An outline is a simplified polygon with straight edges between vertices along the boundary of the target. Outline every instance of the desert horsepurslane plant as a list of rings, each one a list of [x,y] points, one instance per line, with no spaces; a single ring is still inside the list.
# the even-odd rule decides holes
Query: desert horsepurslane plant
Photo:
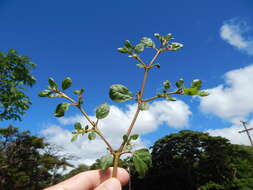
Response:
[[[209,92],[201,91],[202,81],[197,79],[192,81],[190,88],[185,88],[183,79],[179,79],[175,84],[176,88],[171,88],[171,83],[167,80],[163,82],[163,90],[152,97],[145,99],[143,97],[148,74],[151,69],[160,68],[160,65],[155,62],[158,56],[162,53],[168,51],[177,51],[183,47],[182,43],[173,42],[174,38],[169,34],[162,36],[156,32],[154,35],[158,40],[160,44],[158,48],[152,38],[143,37],[137,45],[133,45],[130,41],[126,40],[123,47],[118,49],[119,53],[127,54],[130,58],[135,59],[138,63],[136,66],[144,71],[142,83],[140,89],[134,94],[125,86],[121,84],[117,84],[111,85],[109,92],[109,96],[113,101],[118,102],[134,101],[137,102],[137,107],[134,115],[128,129],[122,138],[122,142],[117,149],[113,148],[99,128],[99,120],[100,120],[108,116],[110,109],[109,105],[105,103],[96,108],[96,121],[92,120],[83,108],[83,97],[84,89],[76,90],[73,93],[78,96],[76,101],[64,92],[71,86],[72,82],[71,78],[68,77],[63,80],[61,86],[61,90],[53,78],[48,78],[49,85],[47,90],[44,90],[39,93],[39,97],[45,97],[52,98],[59,97],[64,98],[69,102],[64,102],[57,105],[54,116],[58,117],[62,117],[71,105],[72,106],[77,107],[89,124],[85,126],[78,122],[74,126],[73,136],[71,140],[73,142],[81,135],[87,134],[89,140],[94,140],[97,134],[106,145],[109,152],[109,154],[100,158],[100,167],[104,170],[113,165],[113,170],[112,177],[116,177],[117,173],[117,169],[121,155],[126,154],[130,154],[134,166],[140,177],[143,177],[151,165],[151,155],[148,149],[132,150],[132,142],[138,138],[138,134],[130,134],[135,124],[140,111],[144,111],[149,109],[149,102],[161,98],[163,98],[169,101],[176,101],[176,98],[171,95],[207,96]],[[149,63],[145,63],[141,58],[140,55],[146,48],[154,49],[155,54]]]

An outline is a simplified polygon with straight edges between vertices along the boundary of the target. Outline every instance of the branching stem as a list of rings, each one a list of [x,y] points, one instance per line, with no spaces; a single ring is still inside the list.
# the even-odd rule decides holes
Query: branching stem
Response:
[[[149,65],[144,64],[146,63],[140,62],[145,65],[145,68],[144,75],[142,83],[140,92],[137,94],[137,98],[138,104],[136,111],[128,129],[127,133],[126,134],[128,140],[133,128],[135,124],[137,119],[140,112],[140,106],[143,101],[142,100],[147,79],[148,73],[149,70],[160,53],[160,50],[158,50],[152,60],[150,61]],[[116,177],[117,173],[117,167],[119,166],[114,166],[119,163],[120,154],[117,158],[115,155],[114,160],[113,174],[112,177]],[[119,153],[122,153],[124,150],[125,145],[126,147],[127,142],[122,142],[119,149],[118,150]],[[138,58],[137,60],[139,61]]]
[[[175,92],[169,92],[159,95],[152,97],[142,101],[143,102],[147,102],[160,98],[164,98],[168,95],[177,94],[181,94],[177,91],[173,91]]]
[[[96,122],[96,123],[91,120],[90,118],[81,106],[74,100],[65,94],[61,92],[61,94],[60,92],[61,96],[67,99],[73,103],[80,111],[83,115],[88,121],[92,126],[94,130],[94,132],[96,132],[104,142],[107,146],[108,147],[110,152],[113,152],[113,149],[109,142],[104,138],[104,136],[101,131],[97,128],[98,123],[98,119]]]

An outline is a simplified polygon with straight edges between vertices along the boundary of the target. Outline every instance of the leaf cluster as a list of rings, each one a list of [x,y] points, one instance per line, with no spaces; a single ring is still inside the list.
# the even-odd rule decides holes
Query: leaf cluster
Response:
[[[36,65],[30,61],[30,58],[26,56],[21,56],[15,49],[11,49],[5,54],[0,51],[0,121],[13,119],[16,120],[21,120],[21,116],[25,114],[25,111],[29,108],[32,103],[29,98],[24,92],[26,89],[26,87],[32,87],[36,81],[34,77],[31,73]]]

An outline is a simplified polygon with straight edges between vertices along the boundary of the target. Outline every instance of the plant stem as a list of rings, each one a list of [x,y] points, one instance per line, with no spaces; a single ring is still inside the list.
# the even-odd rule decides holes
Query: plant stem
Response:
[[[180,93],[177,91],[173,91],[175,92],[169,92],[159,95],[152,97],[142,101],[143,102],[147,102],[160,98],[165,98],[167,95],[178,94]]]
[[[62,97],[63,97],[67,99],[73,103],[74,104],[76,104],[76,106],[88,121],[91,124],[95,131],[97,133],[107,146],[109,148],[110,152],[113,152],[113,149],[109,142],[105,139],[101,131],[97,128],[98,123],[98,119],[96,122],[96,123],[91,120],[82,107],[75,102],[75,100],[74,100],[65,94],[61,92]]]
[[[100,130],[96,128],[95,130],[96,132],[108,147],[110,152],[113,152],[113,149],[109,142],[106,140]]]
[[[149,67],[145,67],[144,75],[141,87],[141,89],[137,96],[138,106],[131,123],[126,134],[127,138],[128,140],[129,138],[129,137],[140,112],[140,106],[142,102],[142,98],[144,93],[144,89],[146,84],[148,73],[149,70],[152,65],[160,53],[162,51],[158,50],[153,58],[150,62],[148,66]],[[120,156],[121,155],[116,156],[115,154],[114,160],[113,175],[112,177],[115,177],[117,174],[117,169]],[[122,142],[119,149],[118,150],[119,153],[122,153],[124,148],[127,143],[128,142]],[[145,65],[142,61],[140,62]],[[137,59],[139,62],[140,60],[139,58],[139,60]]]
[[[120,154],[117,152],[116,152],[112,155],[114,156],[113,165],[113,170],[112,177],[115,177],[116,179],[117,175],[117,170],[119,162]]]
[[[153,66],[152,65],[158,56],[161,52],[160,48],[159,51],[158,49],[155,55],[148,66],[151,67],[149,66]]]
[[[140,95],[138,97],[138,104],[137,109],[135,113],[132,121],[130,125],[126,134],[127,138],[128,139],[131,133],[133,127],[136,121],[140,111],[140,107],[141,101],[143,94],[147,78],[148,70],[149,69],[145,69],[144,76],[142,83],[141,92],[140,90]],[[120,147],[119,150],[119,152],[122,152],[124,147],[126,143],[124,142],[123,142]]]

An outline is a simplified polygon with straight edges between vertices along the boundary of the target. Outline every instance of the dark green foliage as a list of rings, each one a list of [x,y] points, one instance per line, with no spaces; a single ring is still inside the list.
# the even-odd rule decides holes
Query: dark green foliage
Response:
[[[220,137],[214,137],[210,136],[206,133],[190,131],[182,131],[178,133],[169,135],[157,141],[152,148],[152,166],[144,179],[138,179],[133,168],[131,168],[134,177],[132,180],[133,190],[156,190],[154,189],[167,190],[169,186],[170,189],[177,190],[202,190],[246,190],[253,189],[253,151],[251,147],[240,145],[231,145],[227,139]]]
[[[0,189],[7,189],[30,190],[40,190],[55,183],[59,180],[61,176],[57,173],[58,169],[63,168],[70,165],[67,163],[66,158],[59,157],[56,153],[58,150],[54,147],[44,142],[44,139],[39,137],[33,136],[27,131],[23,132],[19,132],[18,129],[11,126],[7,128],[0,128]]]
[[[32,70],[35,68],[35,64],[31,62],[29,57],[19,55],[19,53],[11,48],[5,56],[1,51],[0,54],[0,121],[5,120],[10,120],[12,119],[17,120],[21,120],[21,117],[30,106],[31,102],[28,96],[24,92],[26,87],[32,87],[35,82],[35,78],[31,74]]]
[[[142,149],[135,151],[133,154],[133,164],[135,168],[135,169],[139,175],[141,179],[142,178],[143,178],[147,172],[148,170],[151,166],[152,161],[151,160],[151,155],[148,150],[149,149]]]

